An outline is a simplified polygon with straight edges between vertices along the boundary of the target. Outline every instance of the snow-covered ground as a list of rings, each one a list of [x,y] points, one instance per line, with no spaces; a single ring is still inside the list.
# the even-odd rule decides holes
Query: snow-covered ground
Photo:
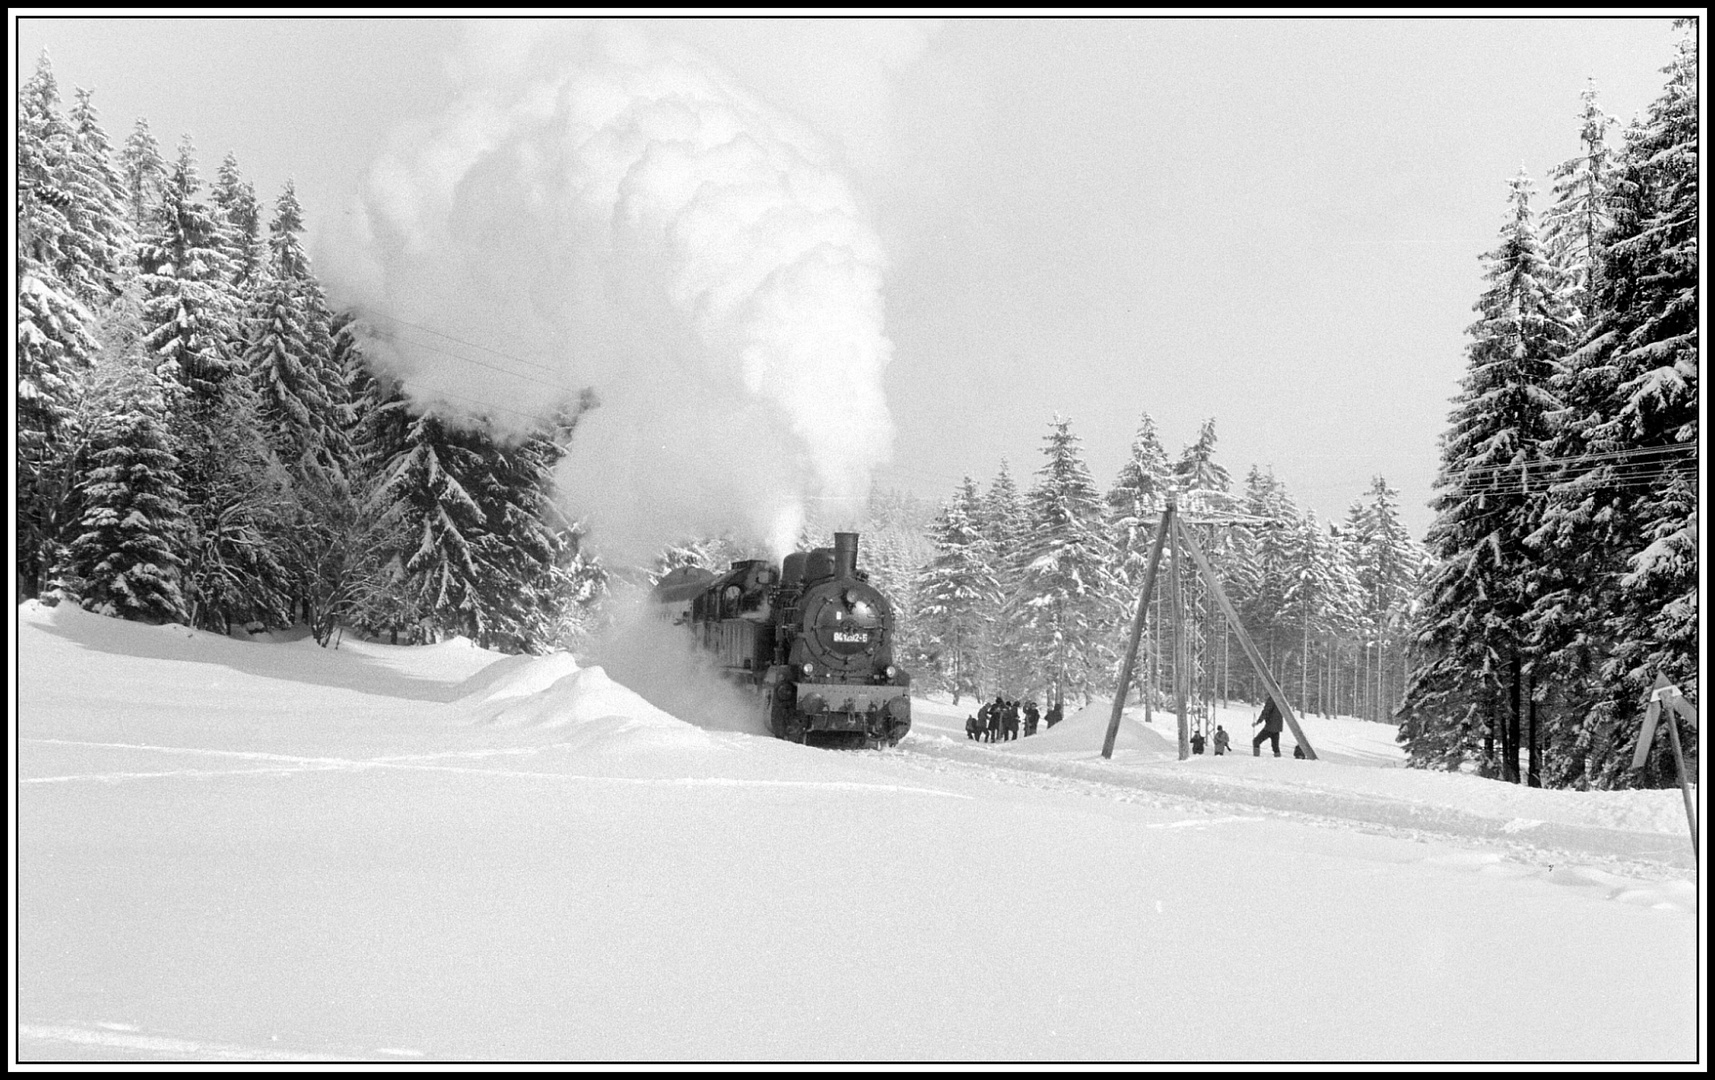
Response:
[[[1403,769],[1389,727],[1305,717],[1319,761],[1250,757],[1248,712],[1224,715],[1241,754],[1176,761],[1170,716],[1125,721],[1113,762],[1098,757],[1107,710],[1099,703],[1034,738],[990,746],[965,740],[962,708],[920,700],[913,734],[894,751],[824,752],[673,717],[572,657],[502,658],[460,641],[415,649],[347,641],[335,652],[303,639],[240,641],[27,604],[19,609],[17,764],[19,1053],[23,1060],[765,1060],[1694,1061],[1700,1055],[1698,889],[1678,792],[1568,793]]]

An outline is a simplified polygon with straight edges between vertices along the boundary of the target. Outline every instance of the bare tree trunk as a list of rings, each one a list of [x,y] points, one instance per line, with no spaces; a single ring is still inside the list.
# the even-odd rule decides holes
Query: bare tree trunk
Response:
[[[1525,678],[1525,706],[1527,727],[1528,769],[1527,778],[1528,786],[1541,788],[1541,752],[1537,726],[1537,706],[1534,693],[1534,678],[1535,672],[1533,663]]]
[[[1496,765],[1495,751],[1494,747],[1496,722],[1496,711],[1494,703],[1491,699],[1487,704],[1486,710],[1486,720],[1483,737],[1483,759],[1484,775],[1492,775],[1492,771]]]
[[[1302,626],[1301,680],[1300,695],[1300,708],[1307,707],[1308,690],[1308,682],[1307,678],[1309,649],[1308,628],[1308,614],[1307,607]]]
[[[1388,707],[1387,687],[1385,677],[1385,638],[1378,634],[1377,647],[1377,660],[1375,674],[1376,681],[1374,689],[1377,721],[1384,721],[1392,719]]]
[[[1331,716],[1338,712],[1337,701],[1337,671],[1335,663],[1335,652],[1333,642],[1330,640],[1324,644],[1324,660],[1325,682],[1323,698],[1323,716]]]
[[[1516,784],[1520,780],[1517,761],[1520,736],[1520,707],[1522,695],[1522,662],[1520,656],[1515,652],[1512,659],[1511,688],[1505,720],[1506,727],[1503,745],[1503,779]]]

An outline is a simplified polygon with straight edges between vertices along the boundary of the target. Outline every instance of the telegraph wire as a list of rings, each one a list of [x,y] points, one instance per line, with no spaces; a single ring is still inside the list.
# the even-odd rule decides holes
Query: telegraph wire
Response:
[[[442,349],[420,342],[405,340],[403,343],[417,349],[421,349],[471,364],[515,378],[535,383],[575,395],[582,392],[564,385],[521,373],[510,371],[491,364]],[[384,337],[377,340],[388,341]]]
[[[491,347],[468,341],[423,325],[411,322],[371,307],[364,307],[359,309],[364,314],[372,314],[399,324],[426,332],[450,341],[483,351],[507,360],[550,373],[555,373],[552,367],[507,354]]]
[[[1490,472],[1499,473],[1513,472],[1533,466],[1540,466],[1550,470],[1591,463],[1598,467],[1611,463],[1622,465],[1635,462],[1668,461],[1695,455],[1698,449],[1698,443],[1691,442],[1655,447],[1633,448],[1608,452],[1585,454],[1562,458],[1544,457],[1521,462],[1514,461],[1483,465],[1474,465],[1460,470],[1462,475],[1479,475]]]
[[[421,397],[431,399],[441,397],[453,398],[484,410],[496,410],[511,413],[540,425],[545,419],[542,415],[480,401],[447,391],[421,387]]]

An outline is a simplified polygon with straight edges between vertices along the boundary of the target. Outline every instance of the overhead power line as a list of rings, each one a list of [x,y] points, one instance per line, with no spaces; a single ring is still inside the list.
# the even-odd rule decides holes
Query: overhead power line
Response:
[[[503,368],[472,358],[463,356],[425,343],[407,340],[406,345],[431,352],[493,371],[512,377],[552,388],[571,394],[576,394],[582,392],[577,389],[522,373],[509,371]]]
[[[365,307],[361,309],[364,314],[372,314],[395,323],[416,329],[450,341],[483,351],[510,361],[553,374],[555,369],[549,366],[520,358],[485,345],[469,341],[420,324],[414,323],[371,307]]]

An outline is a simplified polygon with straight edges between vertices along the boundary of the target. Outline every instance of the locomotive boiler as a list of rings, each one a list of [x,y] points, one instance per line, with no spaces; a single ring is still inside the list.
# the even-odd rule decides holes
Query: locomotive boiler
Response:
[[[754,690],[767,728],[774,736],[796,742],[836,746],[895,745],[910,728],[909,675],[894,663],[894,616],[888,599],[856,565],[858,534],[842,532],[834,535],[835,545],[787,555],[778,568],[766,560],[740,560],[720,576],[696,567],[681,567],[662,578],[653,593],[664,617],[688,630],[698,647],[710,654],[727,679]]]

